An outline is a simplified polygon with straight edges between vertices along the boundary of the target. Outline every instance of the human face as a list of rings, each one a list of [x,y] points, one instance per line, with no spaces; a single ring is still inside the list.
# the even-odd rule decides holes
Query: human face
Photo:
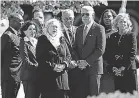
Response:
[[[105,13],[104,14],[103,19],[104,23],[106,26],[110,26],[112,22],[113,18],[113,16],[111,12],[109,11]]]
[[[128,25],[127,20],[126,18],[121,18],[118,23],[117,25],[120,30],[127,30],[128,29]]]
[[[19,30],[21,26],[22,26],[24,22],[22,17],[18,17],[18,19],[16,16],[15,19],[14,17],[12,21],[13,27],[17,30]]]
[[[41,24],[45,23],[44,22],[44,16],[42,12],[35,12],[34,15],[34,19],[37,19],[40,23]]]
[[[57,35],[58,29],[58,24],[54,22],[50,23],[50,24],[48,28],[48,32],[52,37],[53,35],[53,37]]]
[[[28,37],[34,37],[36,32],[36,28],[35,25],[30,25],[26,31],[24,31],[25,35]]]
[[[73,25],[74,17],[73,15],[69,14],[65,14],[63,17],[63,22],[65,26],[69,28]]]
[[[82,9],[81,12],[82,18],[82,22],[86,25],[90,23],[94,20],[93,17],[94,13],[86,9]]]

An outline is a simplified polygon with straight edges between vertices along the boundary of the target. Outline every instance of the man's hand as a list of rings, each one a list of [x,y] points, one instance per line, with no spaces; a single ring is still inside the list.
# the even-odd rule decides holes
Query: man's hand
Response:
[[[77,67],[77,62],[73,60],[70,62],[70,64],[69,68],[72,68],[70,69]]]
[[[77,60],[78,68],[80,68],[82,70],[86,68],[88,64],[85,60],[79,60],[78,62]]]

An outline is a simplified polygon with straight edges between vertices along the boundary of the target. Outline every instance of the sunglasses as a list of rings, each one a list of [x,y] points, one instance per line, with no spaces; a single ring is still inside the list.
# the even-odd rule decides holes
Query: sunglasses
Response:
[[[81,16],[85,16],[83,15],[89,16],[89,13],[81,13]]]

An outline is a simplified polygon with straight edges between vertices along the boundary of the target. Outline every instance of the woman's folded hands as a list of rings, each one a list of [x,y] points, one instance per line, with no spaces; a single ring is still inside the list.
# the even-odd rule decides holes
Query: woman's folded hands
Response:
[[[113,67],[113,69],[112,69],[115,75],[118,76],[123,76],[124,75],[125,67],[123,67],[123,66],[119,68]]]

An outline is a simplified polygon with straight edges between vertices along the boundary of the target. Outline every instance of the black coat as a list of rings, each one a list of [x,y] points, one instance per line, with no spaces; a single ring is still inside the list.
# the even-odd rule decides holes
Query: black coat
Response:
[[[20,39],[18,35],[17,35],[15,31],[14,31],[9,27],[3,35],[2,34],[1,41],[1,66],[2,70],[1,68],[2,74],[2,80],[7,80],[14,79],[16,81],[20,81],[20,70],[22,63],[20,56],[19,47]]]
[[[136,36],[133,32],[129,32],[126,34],[121,35],[123,36],[119,35],[119,33],[117,32],[115,33],[113,33],[110,37],[109,42],[109,46],[111,47],[106,47],[110,49],[106,52],[110,52],[109,53],[108,57],[107,55],[108,59],[107,57],[107,62],[114,67],[114,66],[118,68],[120,68],[122,66],[126,67],[126,70],[136,69],[135,58],[137,50],[137,43]],[[119,55],[119,59],[118,57]]]
[[[38,64],[36,60],[36,58],[35,54],[36,56],[35,51],[36,47],[32,45],[30,41],[24,41],[21,37],[20,44],[20,55],[22,59],[23,63],[21,70],[20,79],[23,81],[33,81],[37,79],[36,74]]]
[[[66,69],[62,72],[56,72],[53,70],[55,66],[51,66],[52,63],[57,63],[55,64],[63,63],[63,61],[67,61],[67,62],[69,61],[71,57],[67,46],[64,40],[63,42],[62,42],[60,46],[59,51],[57,51],[47,38],[45,35],[43,35],[38,38],[38,41],[36,49],[36,57],[39,65],[38,68],[39,78],[41,90],[44,92],[47,91],[54,91],[58,89],[68,90],[69,89],[68,82],[68,75]]]
[[[111,30],[109,31],[105,31],[106,33],[106,37],[107,35],[106,40],[106,46],[105,51],[103,55],[103,65],[104,71],[103,69],[104,73],[110,73],[113,71],[111,70],[113,66],[110,64],[110,58],[112,58],[108,55],[110,55],[112,51],[111,47],[112,49],[112,45],[110,45],[114,42],[112,42],[110,36],[113,34],[111,33],[115,33]]]

